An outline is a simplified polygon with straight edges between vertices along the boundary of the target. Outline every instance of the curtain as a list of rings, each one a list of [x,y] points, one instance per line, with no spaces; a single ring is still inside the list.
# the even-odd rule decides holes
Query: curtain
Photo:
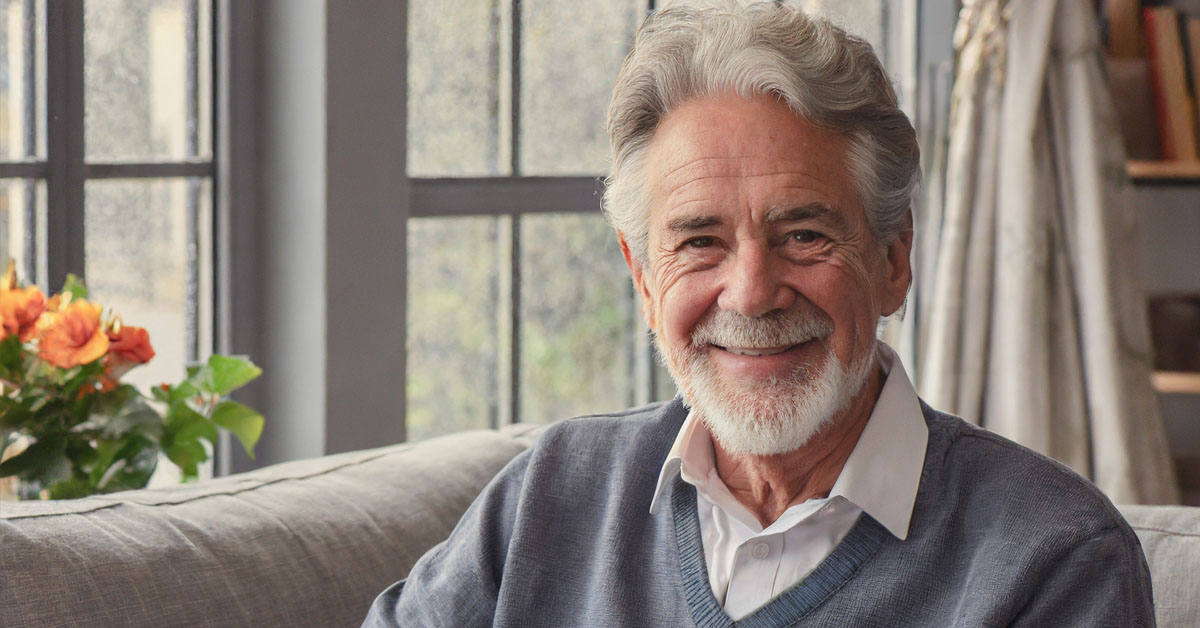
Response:
[[[1094,481],[1115,503],[1176,503],[1179,495],[1151,377],[1151,351],[1136,251],[1136,209],[1132,203],[1116,116],[1103,71],[1097,18],[1090,0],[965,0],[954,39],[957,53],[947,144],[941,169],[930,174],[918,226],[915,326],[919,390],[931,405],[954,413],[1060,461]]]

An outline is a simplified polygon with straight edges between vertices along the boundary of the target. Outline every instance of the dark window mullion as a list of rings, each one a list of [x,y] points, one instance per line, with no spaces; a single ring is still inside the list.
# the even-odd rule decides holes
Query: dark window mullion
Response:
[[[23,140],[23,157],[27,160],[37,159],[37,137],[38,133],[37,114],[38,108],[36,82],[36,53],[38,49],[35,0],[22,0],[22,25],[24,46],[22,53],[23,83],[22,87],[24,107],[22,114]],[[23,221],[21,275],[35,280],[38,266],[37,233],[37,182],[31,177],[25,180],[22,187],[23,205]]]
[[[201,180],[193,177],[187,179],[187,191],[185,203],[186,254],[185,275],[185,358],[189,363],[200,359],[199,334],[199,301],[200,297],[199,278],[199,200]],[[198,86],[199,82],[198,37],[198,11],[197,0],[187,0],[185,10],[186,63],[185,90],[186,125],[185,156],[194,159],[199,154],[199,109]]]
[[[510,368],[510,422],[520,422],[521,344],[520,324],[521,320],[521,207],[514,206],[510,209],[512,216],[510,224],[511,233],[510,284],[511,301],[510,332],[511,343]],[[521,93],[521,0],[512,0],[511,47],[510,163],[512,176],[517,177],[521,175],[520,161]]]
[[[0,164],[0,178],[8,179],[11,178],[46,178],[48,171],[48,165],[44,162],[4,162]]]
[[[22,0],[22,25],[24,46],[22,52],[22,72],[24,81],[22,86],[24,109],[22,113],[23,149],[22,156],[27,160],[37,159],[37,125],[36,52],[38,48],[36,22],[36,0]]]
[[[212,161],[179,161],[175,162],[139,163],[87,163],[83,165],[84,178],[88,179],[133,178],[177,178],[212,177],[214,173],[214,167]]]
[[[61,285],[69,272],[83,276],[84,266],[84,43],[84,9],[82,0],[47,0],[46,50],[47,130],[47,157],[48,161],[46,231],[47,289]]]
[[[493,178],[461,178],[411,179],[414,205],[412,217],[425,217],[501,215],[511,214],[519,210],[520,214],[578,212],[595,214],[597,201],[604,189],[602,181],[593,177],[497,177]]]

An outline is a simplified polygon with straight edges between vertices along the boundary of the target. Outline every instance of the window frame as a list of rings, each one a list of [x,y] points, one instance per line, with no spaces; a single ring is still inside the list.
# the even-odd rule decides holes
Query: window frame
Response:
[[[45,159],[38,159],[31,138],[36,139],[36,115],[26,115],[26,158],[20,161],[0,161],[0,179],[23,179],[35,185],[37,180],[45,182],[44,251],[38,249],[36,209],[32,203],[26,202],[24,267],[33,274],[30,278],[50,291],[63,284],[70,273],[85,279],[85,186],[88,181],[111,179],[184,179],[189,184],[185,217],[188,255],[186,270],[186,359],[191,362],[212,351],[212,347],[201,347],[202,325],[212,325],[211,321],[201,321],[200,262],[206,257],[200,253],[199,180],[208,179],[217,187],[216,168],[219,146],[212,128],[212,158],[198,158],[199,119],[199,0],[184,0],[186,31],[189,37],[185,89],[189,133],[185,140],[186,159],[154,161],[87,161],[85,154],[84,0],[45,0],[45,103],[36,103],[36,90],[28,87],[35,78],[26,71],[27,112],[45,107]],[[221,94],[218,67],[212,63],[213,101]],[[211,33],[215,33],[218,23],[216,5],[209,13]],[[26,16],[35,14],[36,0],[23,0]],[[24,35],[31,40],[36,30],[27,16]],[[216,58],[218,49],[214,38],[211,54]],[[217,215],[215,206],[209,215]]]

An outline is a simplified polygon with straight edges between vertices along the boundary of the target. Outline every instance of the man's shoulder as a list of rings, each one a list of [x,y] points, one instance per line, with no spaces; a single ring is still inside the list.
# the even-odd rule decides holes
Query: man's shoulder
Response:
[[[923,486],[927,480],[938,485],[935,489],[946,508],[961,508],[961,514],[968,519],[987,519],[974,522],[984,528],[999,527],[1016,534],[1060,534],[1068,530],[1078,541],[1119,527],[1131,537],[1133,533],[1110,501],[1094,484],[1063,464],[1004,437],[922,404],[930,435]]]
[[[564,455],[591,460],[618,458],[627,460],[660,451],[665,456],[688,412],[679,399],[666,402],[660,402],[615,412],[574,417],[548,425],[539,436],[534,446],[534,456],[559,456]]]

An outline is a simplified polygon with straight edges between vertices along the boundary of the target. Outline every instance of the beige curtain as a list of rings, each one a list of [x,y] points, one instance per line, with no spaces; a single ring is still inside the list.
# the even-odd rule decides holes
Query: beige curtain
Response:
[[[918,291],[916,343],[920,389],[925,400],[1061,461],[1093,480],[1116,503],[1174,503],[1178,494],[1156,397],[1150,383],[1151,363],[1143,295],[1137,278],[1136,224],[1113,105],[1104,80],[1096,15],[1089,0],[966,0],[956,35],[957,58],[944,171],[932,173],[918,227],[918,272],[928,284]]]

